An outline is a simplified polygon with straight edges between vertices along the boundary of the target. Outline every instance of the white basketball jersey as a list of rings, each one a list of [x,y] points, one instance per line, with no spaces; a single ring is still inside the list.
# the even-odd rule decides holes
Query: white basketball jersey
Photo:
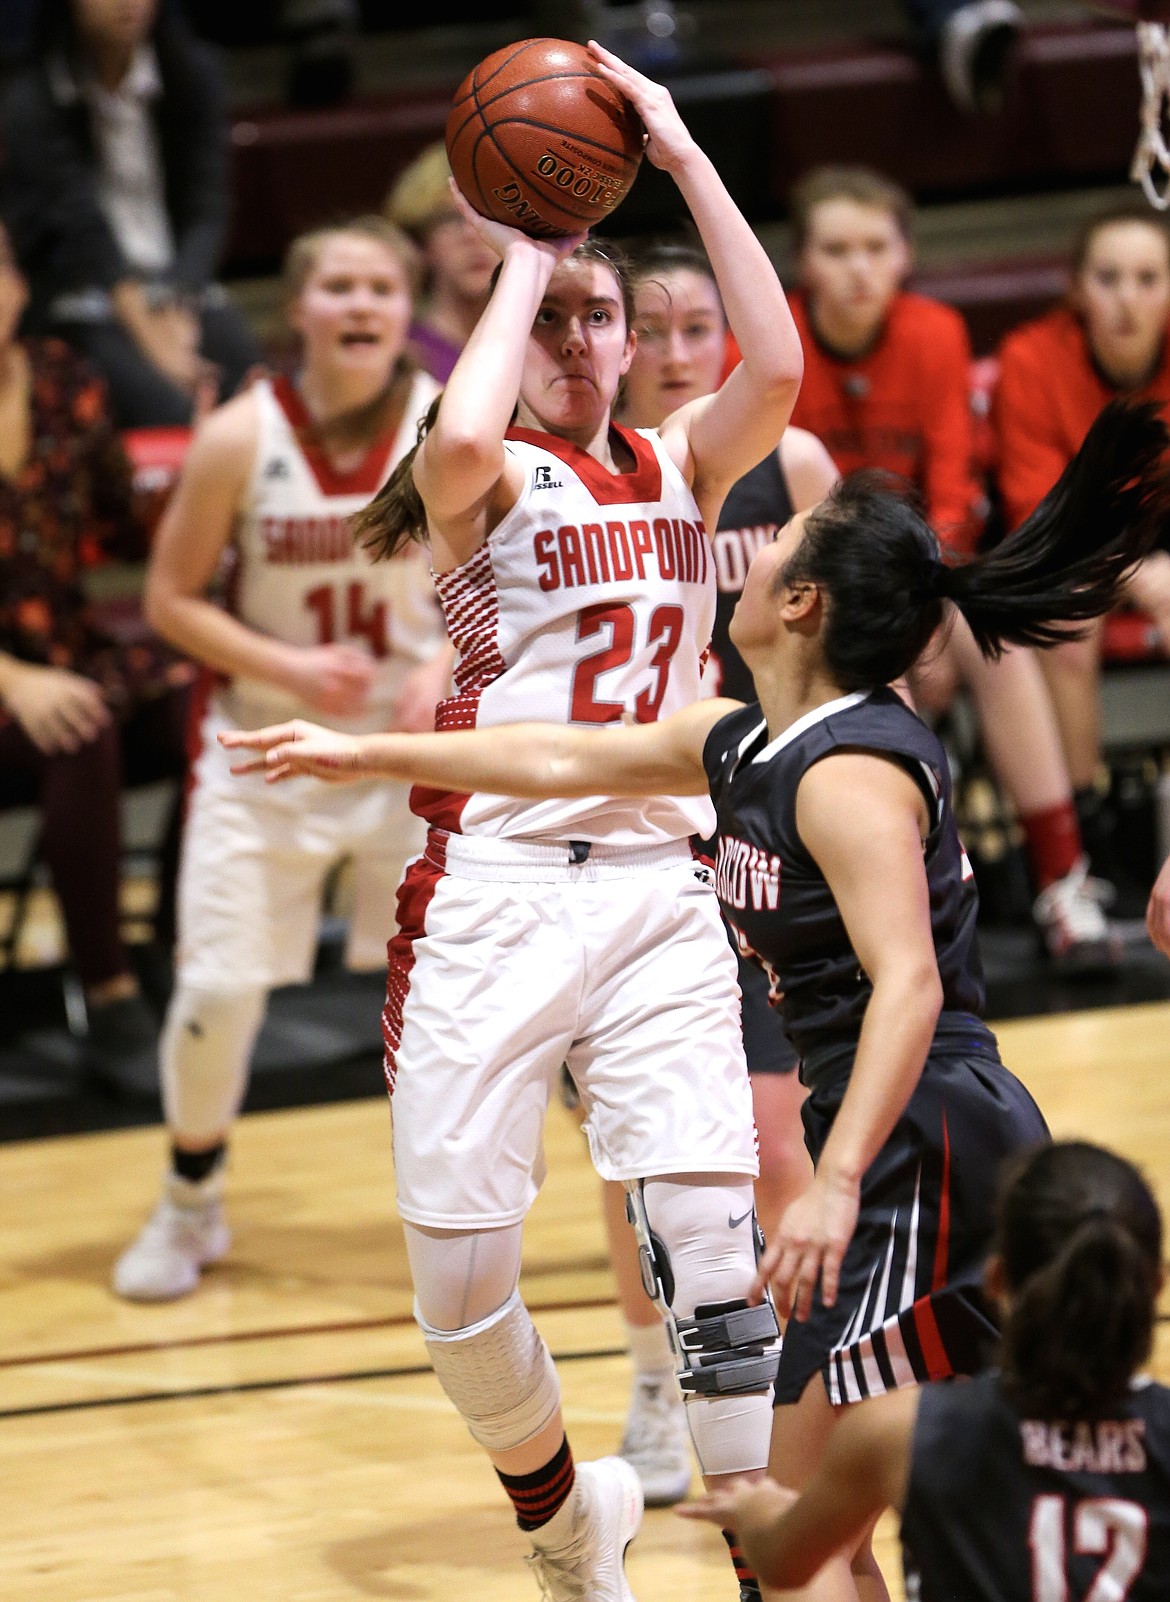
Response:
[[[325,718],[282,689],[260,681],[238,677],[218,691],[220,703],[231,720],[245,727],[303,716],[354,732],[387,729],[402,682],[413,667],[433,656],[444,642],[444,631],[424,549],[412,544],[390,561],[374,561],[354,541],[348,520],[370,500],[417,437],[417,423],[438,390],[428,374],[414,376],[397,435],[376,440],[354,470],[340,474],[311,440],[312,421],[295,387],[286,379],[258,382],[254,389],[259,417],[258,447],[249,488],[241,504],[233,534],[235,565],[228,582],[228,603],[235,616],[257,631],[303,647],[345,642],[369,652],[378,664],[367,710],[351,719]]]
[[[692,492],[653,431],[617,430],[636,460],[632,472],[612,473],[588,453],[556,436],[514,427],[505,448],[524,467],[525,485],[516,503],[469,562],[434,579],[458,655],[454,695],[439,706],[437,728],[456,729],[535,720],[595,729],[616,721],[652,722],[698,700],[702,666],[711,637],[715,604],[715,568],[709,543]],[[462,797],[418,788],[412,805],[436,827],[468,834],[645,845],[713,832],[714,812],[706,797],[586,798],[537,801],[478,794]]]

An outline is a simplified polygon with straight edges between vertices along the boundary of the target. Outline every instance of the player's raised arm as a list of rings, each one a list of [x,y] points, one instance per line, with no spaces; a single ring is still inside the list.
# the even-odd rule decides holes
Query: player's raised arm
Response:
[[[481,216],[469,205],[452,181],[452,196],[460,212],[502,260],[489,303],[454,366],[433,422],[413,461],[413,480],[426,510],[436,570],[442,571],[469,558],[520,488],[501,483],[505,472],[504,436],[517,405],[530,332],[554,267],[582,241],[583,234],[549,241],[533,239],[516,229]],[[493,496],[501,502],[493,510]]]
[[[702,749],[713,725],[741,704],[721,699],[697,703],[660,722],[592,730],[539,723],[430,734],[346,735],[299,720],[255,731],[232,731],[220,737],[225,748],[259,753],[233,767],[238,774],[264,773],[270,782],[306,775],[337,783],[373,777],[392,778],[441,788],[540,798],[587,796],[600,793],[626,796],[703,794],[707,789]]]
[[[673,177],[694,219],[713,268],[728,320],[743,355],[741,362],[716,394],[679,410],[676,428],[664,427],[662,437],[689,479],[706,521],[712,524],[727,488],[777,445],[795,403],[803,370],[802,346],[777,275],[759,240],[729,194],[711,160],[691,138],[667,90],[642,75],[593,42],[590,46],[600,72],[634,104],[648,131],[647,157]]]

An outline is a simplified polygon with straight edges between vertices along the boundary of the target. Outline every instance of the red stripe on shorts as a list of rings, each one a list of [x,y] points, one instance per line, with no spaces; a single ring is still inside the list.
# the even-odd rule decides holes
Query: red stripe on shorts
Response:
[[[929,1378],[933,1381],[951,1377],[954,1371],[941,1337],[930,1298],[926,1296],[916,1301],[912,1308],[915,1326]]]
[[[405,1006],[415,959],[414,942],[425,934],[426,915],[440,880],[445,876],[445,838],[431,834],[426,854],[417,859],[408,870],[397,893],[397,914],[398,928],[387,948],[388,966],[386,999],[382,1014],[382,1030],[384,1045],[384,1071],[389,1095],[393,1095],[397,1071],[397,1052],[401,1042]]]

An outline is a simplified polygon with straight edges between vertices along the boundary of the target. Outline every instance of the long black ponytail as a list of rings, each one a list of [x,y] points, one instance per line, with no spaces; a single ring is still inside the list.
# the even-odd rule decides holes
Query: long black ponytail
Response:
[[[943,618],[949,600],[966,619],[984,656],[996,657],[1008,643],[1047,647],[1078,634],[1078,626],[1108,610],[1118,599],[1128,573],[1170,525],[1170,437],[1155,405],[1113,401],[1103,410],[1055,486],[1026,521],[996,549],[957,568],[946,565],[936,536],[911,503],[893,491],[887,476],[868,472],[850,475],[805,517],[803,538],[776,579],[778,586],[808,580],[824,590],[827,602],[821,642],[829,675],[844,689],[865,688],[900,678],[918,657]]]
[[[1010,1303],[1001,1342],[1001,1381],[1008,1396],[1025,1417],[1052,1420],[1101,1417],[1122,1397],[1134,1373],[1150,1354],[1161,1278],[1162,1228],[1157,1203],[1139,1172],[1128,1161],[1098,1146],[1081,1141],[1056,1143],[1027,1154],[1009,1174],[999,1202],[995,1248],[1002,1260]]]

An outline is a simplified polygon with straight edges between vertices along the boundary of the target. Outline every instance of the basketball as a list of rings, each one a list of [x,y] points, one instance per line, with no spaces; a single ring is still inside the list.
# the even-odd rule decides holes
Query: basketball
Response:
[[[446,145],[452,172],[461,191],[480,214],[513,226],[536,238],[553,238],[584,231],[612,211],[628,193],[642,157],[643,127],[631,104],[604,80],[584,46],[556,39],[530,39],[501,49],[481,61],[458,88],[446,125]]]

